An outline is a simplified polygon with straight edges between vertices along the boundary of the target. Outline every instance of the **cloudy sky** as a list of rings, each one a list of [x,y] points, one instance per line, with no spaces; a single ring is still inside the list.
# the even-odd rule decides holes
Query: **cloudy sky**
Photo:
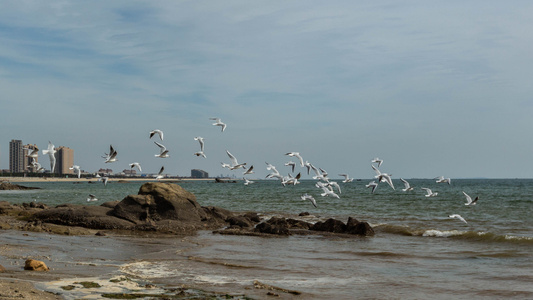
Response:
[[[242,171],[222,170],[220,162],[229,162],[225,149],[256,170],[255,178],[267,175],[265,162],[274,163],[283,174],[290,170],[282,164],[292,159],[284,154],[296,150],[308,161],[332,174],[347,173],[356,178],[372,178],[371,159],[378,156],[384,160],[381,170],[393,174],[393,178],[431,178],[442,175],[447,177],[532,178],[533,130],[533,37],[532,25],[533,5],[530,1],[467,1],[208,1],[6,1],[0,2],[0,168],[9,169],[9,140],[17,139],[46,148],[48,141],[75,149],[75,163],[90,173],[105,167],[121,172],[133,161],[140,162],[145,172],[157,172],[163,164],[170,175],[188,176],[193,168],[205,169],[212,175],[228,174],[242,177]],[[170,159],[154,158],[159,148],[147,136],[155,128],[165,131],[164,143],[170,151]],[[106,165],[102,157],[111,143],[118,152],[118,162]],[[207,159],[192,156],[199,148],[194,136],[204,136]],[[212,125],[211,117],[220,117],[228,126],[225,132]],[[41,155],[39,162],[48,167],[48,158]]]

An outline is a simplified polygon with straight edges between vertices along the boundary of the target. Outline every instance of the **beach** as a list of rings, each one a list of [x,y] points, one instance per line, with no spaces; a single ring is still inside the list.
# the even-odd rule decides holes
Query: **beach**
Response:
[[[404,193],[383,187],[372,194],[364,187],[365,182],[344,183],[341,199],[316,196],[318,208],[298,198],[302,193],[314,191],[314,181],[304,181],[297,186],[283,187],[278,182],[260,181],[248,187],[241,184],[216,184],[206,181],[183,181],[178,184],[193,193],[200,204],[241,212],[256,211],[263,221],[273,218],[291,218],[314,223],[334,217],[345,222],[350,217],[368,221],[376,231],[374,236],[330,235],[326,234],[250,236],[222,234],[217,230],[199,230],[190,235],[160,234],[153,232],[101,230],[104,235],[96,236],[97,231],[85,228],[53,231],[52,225],[30,226],[24,223],[0,230],[0,238],[7,247],[2,249],[0,262],[8,271],[3,280],[23,279],[33,281],[38,290],[80,298],[88,293],[101,294],[107,291],[169,294],[181,292],[239,298],[268,299],[273,293],[283,299],[392,299],[499,299],[503,298],[524,299],[533,297],[533,272],[531,248],[533,244],[532,221],[528,216],[532,203],[528,196],[533,190],[531,180],[457,180],[451,185],[440,185],[430,180],[410,180],[414,187],[427,186],[440,193],[429,201],[421,192]],[[127,195],[137,193],[144,182],[113,182],[108,185],[70,182],[26,182],[27,186],[41,187],[37,190],[0,192],[0,200],[20,205],[27,202],[45,203],[48,207],[71,205],[99,206],[106,201],[120,201]],[[52,269],[39,274],[21,270],[25,259],[30,257],[43,261]],[[462,190],[480,196],[479,203],[473,207],[464,206]],[[79,282],[97,282],[101,288],[83,288]],[[96,194],[102,201],[86,203],[88,193]],[[448,218],[451,213],[460,213],[468,223]],[[75,286],[69,292],[60,287]],[[276,288],[265,290],[262,285]]]

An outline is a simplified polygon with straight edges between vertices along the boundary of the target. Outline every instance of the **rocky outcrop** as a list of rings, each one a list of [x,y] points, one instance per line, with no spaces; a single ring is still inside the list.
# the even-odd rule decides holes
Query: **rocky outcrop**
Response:
[[[24,190],[41,189],[37,187],[28,187],[15,184],[12,184],[8,182],[3,182],[1,183],[0,184],[0,190]]]

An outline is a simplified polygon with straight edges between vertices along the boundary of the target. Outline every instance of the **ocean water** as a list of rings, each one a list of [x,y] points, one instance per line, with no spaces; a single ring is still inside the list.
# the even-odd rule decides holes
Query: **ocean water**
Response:
[[[320,196],[320,190],[314,186],[315,181],[305,180],[295,186],[282,186],[278,181],[260,180],[249,186],[239,183],[215,183],[208,181],[183,181],[178,184],[196,195],[198,203],[205,206],[218,206],[234,211],[257,211],[266,219],[272,216],[297,217],[300,212],[309,212],[311,216],[301,218],[311,222],[332,217],[345,221],[350,217],[369,222],[377,234],[372,237],[352,237],[297,236],[269,238],[219,235],[204,230],[195,236],[176,239],[166,247],[160,247],[124,262],[120,269],[124,274],[167,286],[189,284],[210,290],[241,292],[254,298],[265,298],[267,291],[253,289],[253,280],[287,289],[304,293],[300,296],[277,292],[283,298],[325,299],[500,299],[504,298],[533,299],[533,180],[519,179],[497,179],[453,180],[451,185],[438,183],[430,179],[413,179],[409,181],[416,190],[402,193],[403,186],[399,180],[393,180],[396,190],[382,183],[373,195],[365,186],[369,180],[341,183],[340,199]],[[18,203],[36,200],[52,206],[63,203],[98,205],[105,201],[120,200],[129,194],[136,194],[142,182],[121,183],[112,182],[105,186],[100,183],[25,183],[24,185],[41,187],[41,190],[0,192],[0,201]],[[480,199],[476,206],[466,206],[462,191]],[[304,192],[316,197],[318,208],[299,198]],[[439,196],[427,198],[421,187],[431,188]],[[460,214],[468,223],[449,218],[449,214]],[[89,194],[95,194],[100,201],[88,203],[86,199]],[[184,242],[194,246],[176,247]]]

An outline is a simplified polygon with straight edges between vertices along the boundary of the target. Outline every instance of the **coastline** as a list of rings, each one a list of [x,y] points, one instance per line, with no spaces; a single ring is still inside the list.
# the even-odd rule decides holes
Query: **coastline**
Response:
[[[79,178],[75,177],[71,178],[40,177],[0,177],[0,182],[5,181],[14,183],[29,182],[93,182],[98,180],[98,178]],[[169,182],[190,181],[211,181],[215,182],[215,178],[165,178],[158,180],[154,178],[147,177],[143,178],[137,177],[128,178],[130,177],[118,178],[114,178],[112,177],[108,179],[109,182],[124,181],[146,182],[151,181]]]

